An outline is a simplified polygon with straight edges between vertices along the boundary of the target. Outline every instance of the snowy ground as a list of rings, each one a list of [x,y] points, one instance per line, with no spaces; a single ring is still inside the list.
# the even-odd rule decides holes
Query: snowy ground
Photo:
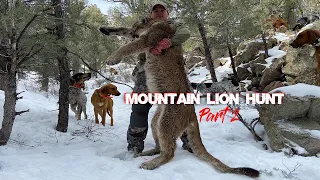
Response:
[[[18,91],[27,90],[22,94],[24,98],[17,102],[17,111],[30,109],[30,112],[16,117],[10,140],[6,146],[0,146],[0,180],[54,180],[58,179],[79,180],[122,179],[167,180],[220,179],[232,180],[251,179],[245,176],[230,174],[222,174],[190,153],[181,149],[181,141],[177,140],[178,146],[174,159],[157,169],[152,171],[138,169],[141,163],[154,157],[145,157],[133,158],[131,154],[126,152],[126,133],[132,106],[123,103],[123,93],[132,91],[129,87],[116,84],[122,95],[114,98],[114,112],[115,126],[110,127],[109,117],[106,127],[94,123],[93,107],[90,102],[90,98],[95,88],[99,87],[93,79],[86,83],[88,90],[88,100],[87,105],[88,119],[79,121],[75,119],[74,114],[70,111],[69,127],[67,133],[62,133],[55,131],[58,113],[57,97],[32,91],[30,87],[31,81],[19,82]],[[283,152],[274,152],[262,149],[262,143],[254,141],[252,136],[249,132],[239,121],[229,122],[231,116],[227,116],[224,123],[219,122],[200,122],[200,129],[203,142],[209,152],[223,162],[232,167],[245,166],[261,170],[261,180],[297,179],[304,180],[320,180],[320,160],[315,157],[305,157],[295,156],[290,158],[285,156]],[[302,95],[308,94],[319,95],[320,87],[311,86],[314,90],[301,84],[295,87],[291,86],[287,93],[301,92],[308,88],[308,93],[302,93]],[[239,113],[248,121],[259,116],[257,110],[245,106]],[[196,106],[196,113],[208,106],[213,113],[225,108],[225,105],[210,105],[202,104]],[[145,149],[151,149],[154,145],[150,129],[145,144]],[[264,133],[262,125],[257,125],[256,130],[268,145],[268,139]],[[216,70],[217,76],[222,78],[227,71],[232,71],[225,66]],[[0,116],[3,116],[4,91],[0,91]],[[155,110],[155,106],[151,109],[149,121]],[[205,79],[206,73],[201,77],[197,77],[199,81]]]
[[[68,133],[62,133],[55,131],[57,120],[57,97],[46,98],[43,94],[28,91],[23,94],[24,98],[18,101],[17,110],[30,109],[30,112],[17,117],[14,126],[10,141],[8,145],[0,147],[0,180],[49,179],[72,179],[76,180],[83,179],[167,179],[227,179],[231,180],[250,179],[244,176],[220,173],[207,164],[199,160],[191,154],[181,149],[181,144],[179,140],[176,155],[173,160],[157,169],[152,171],[143,170],[138,168],[141,163],[154,157],[141,157],[134,159],[126,150],[126,132],[129,121],[130,111],[130,105],[123,104],[123,96],[115,97],[114,113],[115,127],[96,125],[93,120],[93,109],[91,103],[87,103],[89,119],[76,121],[71,110]],[[224,123],[218,122],[200,122],[201,136],[205,145],[210,153],[232,167],[245,166],[255,168],[262,171],[261,179],[290,179],[313,180],[320,179],[320,174],[318,170],[320,163],[319,159],[314,157],[302,157],[296,156],[289,158],[282,153],[272,152],[268,150],[263,150],[261,143],[255,142],[247,129],[238,121],[231,123],[226,119]],[[248,120],[258,117],[258,112],[254,109],[247,108],[240,111],[244,118]],[[225,105],[196,105],[196,113],[205,107],[210,107],[212,112],[224,109]],[[154,144],[150,130],[146,140],[146,149],[152,148]],[[118,85],[121,92],[130,92],[130,88],[122,85]],[[260,124],[257,128],[259,134],[267,140],[263,132],[263,128]],[[1,90],[0,95],[0,103],[3,104],[4,94]],[[86,97],[90,98],[94,89],[90,89]],[[156,107],[152,107],[150,117],[151,117]],[[93,85],[93,80],[87,83]],[[297,165],[300,166],[294,170]],[[2,116],[2,109],[0,115]]]

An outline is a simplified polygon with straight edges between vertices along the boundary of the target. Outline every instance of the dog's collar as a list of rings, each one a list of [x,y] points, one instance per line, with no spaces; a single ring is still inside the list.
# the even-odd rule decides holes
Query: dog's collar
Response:
[[[71,86],[77,88],[81,88],[85,87],[85,84],[84,83],[76,83]]]
[[[97,89],[98,94],[104,99],[110,98],[111,100],[112,96],[110,95],[106,95],[101,92],[101,89]]]

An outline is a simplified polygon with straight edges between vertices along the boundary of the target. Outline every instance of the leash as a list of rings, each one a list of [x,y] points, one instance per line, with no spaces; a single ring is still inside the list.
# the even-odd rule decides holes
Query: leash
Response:
[[[104,78],[109,81],[115,83],[124,85],[130,87],[132,90],[133,88],[133,87],[125,83],[120,82],[112,80],[106,77],[98,71],[89,66],[89,64],[79,55],[75,53],[70,51],[71,50],[67,50],[68,52],[76,56],[81,59],[81,60],[85,65],[87,67],[92,71],[96,72],[97,73]]]

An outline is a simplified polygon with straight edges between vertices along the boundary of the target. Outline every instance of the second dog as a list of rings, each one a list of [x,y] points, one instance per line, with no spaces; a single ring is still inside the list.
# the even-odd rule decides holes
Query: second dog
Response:
[[[121,93],[118,91],[116,86],[112,84],[108,84],[96,90],[95,90],[91,97],[91,102],[94,107],[95,121],[98,125],[99,124],[99,120],[98,115],[100,115],[102,119],[101,123],[104,127],[106,123],[105,121],[107,112],[111,119],[111,124],[109,125],[113,126],[114,122],[113,117],[113,101],[111,95],[119,96]]]

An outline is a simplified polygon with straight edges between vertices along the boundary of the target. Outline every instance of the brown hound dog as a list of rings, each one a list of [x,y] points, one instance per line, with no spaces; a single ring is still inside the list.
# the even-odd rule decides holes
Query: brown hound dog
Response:
[[[105,121],[107,112],[111,118],[111,125],[112,127],[114,123],[113,116],[113,101],[111,95],[119,96],[121,93],[118,91],[116,86],[112,84],[108,84],[96,90],[95,90],[91,97],[91,102],[94,107],[95,121],[98,125],[99,124],[99,120],[98,116],[99,114],[102,118],[102,119],[101,123],[104,127],[106,123]]]
[[[306,44],[311,44],[316,49],[315,56],[315,57],[317,61],[317,76],[318,86],[320,86],[320,31],[318,30],[308,29],[299,33],[298,35],[290,44],[293,48],[297,48],[301,47]]]
[[[270,18],[266,19],[266,22],[272,22],[272,25],[275,31],[279,29],[280,29],[281,26],[286,26],[284,27],[289,28],[288,22],[284,19],[282,18],[278,15],[271,15]]]
[[[91,77],[91,73],[75,73],[70,79],[69,98],[69,102],[71,109],[75,114],[77,120],[80,120],[81,118],[81,113],[83,112],[84,114],[84,118],[87,119],[86,108],[86,106],[87,98],[85,94],[81,89],[85,87],[85,86],[84,82],[90,79]]]
[[[111,67],[109,70],[110,74],[115,75],[119,74],[117,73],[119,72],[115,69]]]

